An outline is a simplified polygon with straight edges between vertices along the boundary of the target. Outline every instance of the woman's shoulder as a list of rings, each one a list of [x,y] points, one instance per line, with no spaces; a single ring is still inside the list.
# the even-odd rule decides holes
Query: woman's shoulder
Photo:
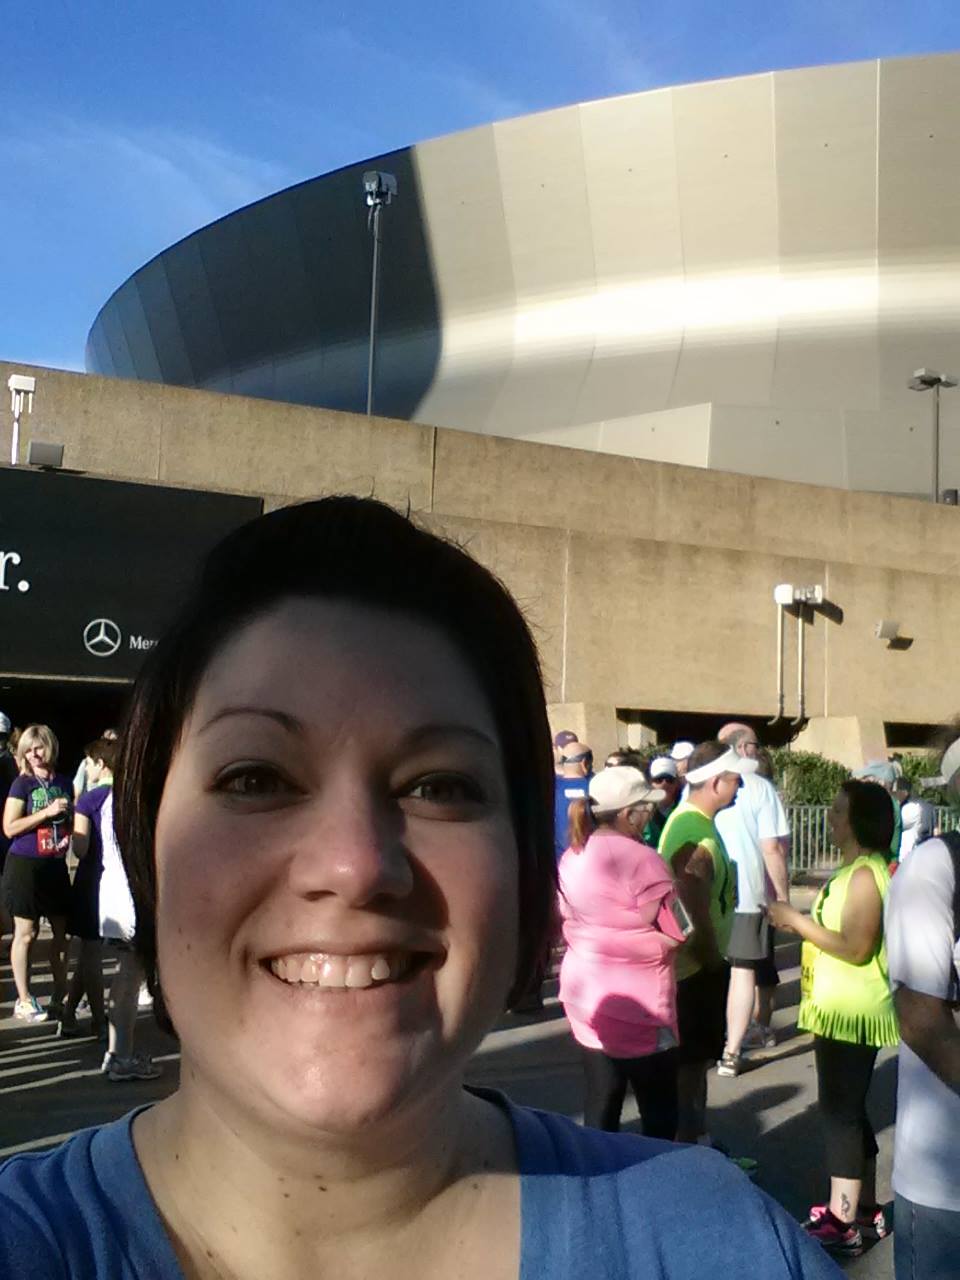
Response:
[[[774,1202],[755,1188],[729,1161],[715,1151],[624,1134],[611,1134],[582,1127],[563,1117],[544,1112],[513,1108],[523,1185],[523,1275],[532,1279],[589,1274],[603,1256],[606,1275],[627,1280],[645,1274],[664,1280],[690,1280],[703,1274],[703,1239],[710,1239],[713,1258],[728,1280],[746,1280],[762,1273],[766,1280],[827,1280],[839,1274],[826,1256]],[[695,1218],[698,1230],[689,1230]]]
[[[31,1279],[83,1276],[93,1280],[129,1280],[141,1276],[173,1280],[181,1275],[137,1160],[131,1133],[132,1114],[99,1128],[85,1130],[48,1152],[15,1155],[0,1166],[0,1275]]]

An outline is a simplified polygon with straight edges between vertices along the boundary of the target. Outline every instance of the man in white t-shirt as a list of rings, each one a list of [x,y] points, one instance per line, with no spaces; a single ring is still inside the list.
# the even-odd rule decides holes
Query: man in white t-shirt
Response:
[[[732,1077],[738,1075],[741,1068],[741,1051],[754,1011],[759,987],[770,987],[769,974],[773,966],[773,931],[764,910],[772,900],[786,901],[790,897],[787,853],[790,829],[782,803],[773,784],[758,774],[745,776],[734,805],[717,815],[716,824],[728,853],[737,866],[737,904],[727,955],[732,967],[727,1006],[727,1032],[724,1053],[717,1066],[718,1075]],[[755,760],[760,747],[755,731],[745,724],[731,723],[719,731],[718,739],[730,745],[741,756]],[[759,1026],[759,1044],[773,1043],[772,1028]],[[772,1010],[772,989],[764,1005]]]
[[[890,978],[901,1028],[893,1181],[895,1196],[895,1263],[897,1280],[955,1280],[960,1273],[960,1026],[955,1009],[960,980],[960,944],[957,937],[957,913],[960,908],[960,854],[953,853],[946,839],[930,839],[916,846],[894,875],[886,906],[886,943]],[[943,755],[940,776],[928,782],[960,793],[960,736]]]

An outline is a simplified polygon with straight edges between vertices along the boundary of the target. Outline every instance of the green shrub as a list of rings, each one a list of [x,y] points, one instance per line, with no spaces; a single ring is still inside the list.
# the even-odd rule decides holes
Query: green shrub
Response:
[[[920,778],[934,776],[940,771],[940,754],[932,752],[906,752],[898,755],[898,759],[905,775],[913,785],[913,795],[928,801],[935,805],[949,805],[950,799],[945,790],[938,788],[927,788],[920,785]]]
[[[785,804],[812,804],[828,805],[832,803],[842,783],[851,777],[850,770],[838,762],[826,758],[816,753],[791,750],[787,748],[777,748],[770,751],[775,773],[775,780]]]

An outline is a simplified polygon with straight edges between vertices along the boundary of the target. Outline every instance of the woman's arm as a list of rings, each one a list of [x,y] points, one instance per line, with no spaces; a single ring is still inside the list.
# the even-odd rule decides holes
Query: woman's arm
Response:
[[[74,821],[72,843],[74,855],[82,859],[88,853],[90,841],[90,820],[88,816],[76,811]]]
[[[3,817],[3,831],[5,836],[10,839],[37,829],[56,818],[62,820],[69,807],[69,802],[63,797],[56,799],[43,809],[23,817],[26,805],[23,799],[8,797],[4,804]]]
[[[772,903],[766,910],[773,925],[796,933],[830,955],[856,965],[865,964],[875,952],[882,930],[882,903],[873,874],[868,867],[861,867],[851,878],[839,931],[830,930],[785,903]]]

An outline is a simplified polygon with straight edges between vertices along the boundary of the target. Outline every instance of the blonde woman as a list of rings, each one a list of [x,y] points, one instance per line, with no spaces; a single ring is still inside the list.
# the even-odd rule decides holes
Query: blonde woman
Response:
[[[57,1015],[66,993],[66,920],[69,908],[70,886],[65,860],[72,830],[71,779],[56,772],[58,740],[46,725],[30,725],[21,734],[15,751],[20,774],[12,783],[3,810],[3,834],[11,841],[3,873],[3,899],[14,922],[11,962],[17,994],[13,1017],[26,1022],[46,1022],[50,1012],[41,1008],[30,988],[30,962],[41,916],[49,920],[53,936],[50,959],[54,985],[51,1007]]]

